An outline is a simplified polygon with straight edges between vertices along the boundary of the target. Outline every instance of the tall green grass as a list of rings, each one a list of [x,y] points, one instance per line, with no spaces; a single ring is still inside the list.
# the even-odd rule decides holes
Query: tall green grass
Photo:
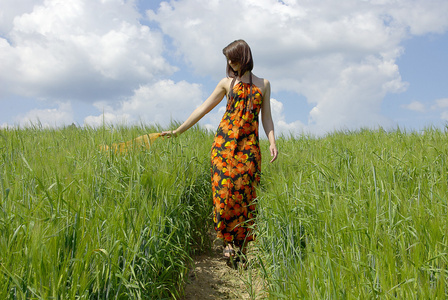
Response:
[[[179,298],[192,255],[207,247],[206,233],[211,225],[211,198],[209,157],[213,134],[195,128],[176,139],[157,139],[149,150],[136,150],[124,155],[100,152],[97,145],[129,140],[144,133],[161,131],[153,127],[119,127],[46,129],[38,128],[0,130],[0,299],[152,299]],[[420,133],[399,131],[363,130],[355,132],[338,132],[318,139],[310,136],[278,138],[278,146],[281,154],[275,163],[269,165],[266,141],[262,141],[263,157],[262,182],[259,188],[256,252],[258,264],[265,280],[269,297],[275,299],[444,299],[448,297],[448,264],[447,217],[448,202],[447,135],[443,130],[429,129]]]
[[[298,299],[446,299],[448,295],[448,261],[447,218],[448,190],[447,161],[448,149],[446,132],[435,129],[428,129],[421,133],[408,133],[398,130],[392,132],[364,130],[356,132],[340,132],[321,138],[302,137],[297,139],[279,139],[278,145],[282,154],[276,164],[265,168],[264,183],[260,189],[258,229],[259,257],[271,298]]]
[[[0,299],[160,299],[172,297],[178,298],[182,291],[182,285],[194,251],[204,248],[210,213],[209,168],[209,158],[203,154],[209,152],[212,135],[195,129],[181,139],[158,139],[148,151],[132,151],[126,155],[99,152],[98,144],[129,140],[146,132],[155,132],[158,128],[137,127],[83,128],[46,129],[34,128],[0,130]]]

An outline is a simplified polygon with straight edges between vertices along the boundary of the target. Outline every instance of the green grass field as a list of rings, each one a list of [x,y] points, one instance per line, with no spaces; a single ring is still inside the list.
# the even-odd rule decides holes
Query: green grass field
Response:
[[[337,133],[321,139],[304,138],[296,139],[280,139],[279,146],[283,154],[278,164],[266,169],[264,185],[260,200],[259,236],[260,252],[271,294],[277,298],[296,299],[446,299],[448,295],[447,286],[448,239],[447,212],[448,191],[447,182],[447,133],[433,129],[420,133],[391,132],[362,130],[356,133]]]
[[[211,197],[209,155],[214,134],[194,128],[176,139],[157,139],[149,150],[136,149],[125,155],[99,152],[99,145],[129,140],[144,133],[157,132],[161,128],[137,127],[72,128],[52,129],[33,128],[0,130],[0,299],[150,299],[179,298],[192,255],[209,247],[206,233],[211,225]],[[421,133],[377,130],[362,130],[355,132],[339,132],[323,137],[278,138],[278,146],[281,154],[275,164],[269,164],[266,140],[262,142],[262,182],[259,188],[256,252],[254,267],[260,269],[271,299],[444,299],[448,297],[447,267],[448,259],[447,222],[448,196],[447,135],[443,130],[429,129]]]

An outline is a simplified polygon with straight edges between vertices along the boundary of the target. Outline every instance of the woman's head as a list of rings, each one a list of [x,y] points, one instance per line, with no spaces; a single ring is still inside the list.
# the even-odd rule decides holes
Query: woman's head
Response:
[[[253,67],[253,60],[251,50],[248,44],[243,40],[236,40],[228,45],[223,49],[223,53],[227,59],[227,75],[230,77],[241,76],[248,71],[252,71]],[[235,72],[231,66],[230,63],[231,61],[232,65],[237,64],[239,65],[239,72]]]

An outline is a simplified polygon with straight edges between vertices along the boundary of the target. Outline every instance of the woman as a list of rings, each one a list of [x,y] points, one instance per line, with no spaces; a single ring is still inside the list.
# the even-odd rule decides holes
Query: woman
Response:
[[[202,117],[213,109],[227,95],[227,108],[216,133],[211,152],[213,201],[214,205],[213,219],[218,238],[223,239],[225,243],[224,255],[229,258],[235,256],[237,250],[245,254],[246,243],[253,240],[252,232],[256,194],[255,188],[260,180],[260,170],[261,162],[258,133],[258,116],[261,109],[262,122],[270,144],[271,162],[276,160],[278,153],[276,146],[270,104],[270,84],[268,80],[260,78],[252,74],[253,62],[251,51],[247,43],[241,39],[233,42],[222,50],[227,60],[227,77],[221,80],[207,100],[197,108],[193,112],[186,121],[175,130],[162,132],[161,135],[169,137],[181,134],[198,122]]]

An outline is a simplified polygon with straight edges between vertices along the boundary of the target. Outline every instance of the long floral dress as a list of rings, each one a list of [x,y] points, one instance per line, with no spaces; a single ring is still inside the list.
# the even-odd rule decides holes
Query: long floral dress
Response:
[[[252,233],[256,194],[255,188],[260,180],[260,171],[261,161],[258,132],[259,123],[258,118],[262,101],[262,95],[259,88],[249,83],[239,82],[233,86],[233,95],[229,96],[226,111],[220,123],[214,139],[211,154],[211,166],[213,201],[214,207],[213,216],[215,228],[218,237],[239,247],[245,242],[251,241],[254,237]]]

